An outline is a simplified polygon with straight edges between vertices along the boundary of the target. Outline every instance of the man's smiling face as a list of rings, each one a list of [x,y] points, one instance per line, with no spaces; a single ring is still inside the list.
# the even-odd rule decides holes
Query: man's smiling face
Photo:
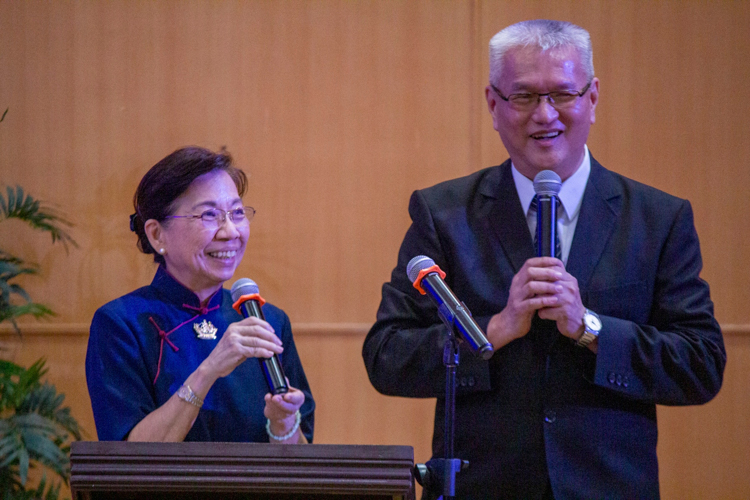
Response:
[[[520,110],[501,98],[489,84],[486,89],[486,97],[494,126],[517,169],[525,176],[531,179],[541,170],[553,170],[564,180],[574,173],[583,159],[585,145],[591,125],[595,120],[595,109],[598,101],[599,81],[594,77],[587,92],[568,107],[557,110],[545,96],[533,109]],[[564,46],[544,51],[535,47],[519,47],[510,49],[504,56],[501,77],[494,85],[505,96],[520,93],[545,93],[559,91],[581,92],[588,82],[579,53],[573,46]]]

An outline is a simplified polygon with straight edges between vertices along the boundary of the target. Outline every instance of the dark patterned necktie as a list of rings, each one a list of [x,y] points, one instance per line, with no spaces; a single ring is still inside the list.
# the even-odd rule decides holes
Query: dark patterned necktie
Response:
[[[559,236],[559,232],[557,229],[555,232],[555,257],[562,260],[562,250],[560,241]],[[537,200],[537,196],[535,195],[532,200],[530,206],[529,211],[534,213],[534,217],[536,217],[537,207],[538,207]],[[559,198],[555,195],[556,205],[556,213],[559,218],[561,212],[562,204]],[[537,245],[537,231],[535,231],[533,235],[533,246],[536,251]]]

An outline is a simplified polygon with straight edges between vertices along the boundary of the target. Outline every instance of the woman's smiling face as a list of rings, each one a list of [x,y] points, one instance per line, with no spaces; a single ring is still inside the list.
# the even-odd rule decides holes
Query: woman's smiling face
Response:
[[[148,232],[153,247],[160,253],[162,248],[167,271],[182,284],[197,294],[202,302],[218,290],[224,283],[232,277],[244,254],[249,233],[249,219],[234,223],[229,216],[223,220],[211,225],[198,218],[174,218],[160,223],[152,219],[147,224],[154,228]],[[210,208],[217,208],[227,212],[243,206],[236,185],[224,170],[216,170],[196,178],[182,195],[175,200],[172,215],[199,215]]]

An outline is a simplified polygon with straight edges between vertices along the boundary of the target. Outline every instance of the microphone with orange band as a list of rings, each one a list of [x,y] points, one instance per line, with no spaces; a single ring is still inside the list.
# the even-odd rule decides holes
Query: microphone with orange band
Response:
[[[411,259],[407,266],[407,274],[414,287],[423,295],[428,295],[438,307],[438,314],[445,324],[454,331],[458,332],[462,340],[466,342],[472,350],[486,360],[493,356],[493,347],[473,318],[464,303],[459,300],[443,280],[446,275],[435,263],[433,259],[420,255]]]
[[[259,290],[257,285],[253,280],[246,278],[241,278],[234,283],[231,290],[232,301],[234,301],[233,308],[245,318],[250,317],[254,317],[265,320],[261,306],[266,302],[259,294]],[[278,355],[274,354],[271,358],[258,358],[269,388],[269,392],[273,395],[287,393],[289,389],[287,383],[285,375]]]

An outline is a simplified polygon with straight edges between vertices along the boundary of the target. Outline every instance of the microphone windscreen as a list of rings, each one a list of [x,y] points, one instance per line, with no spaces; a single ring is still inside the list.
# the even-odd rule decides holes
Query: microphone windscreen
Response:
[[[406,272],[409,279],[412,283],[414,283],[422,270],[426,269],[435,265],[434,260],[426,256],[422,255],[418,255],[410,260],[407,265]]]
[[[231,288],[231,292],[232,300],[236,302],[238,299],[244,295],[259,294],[259,289],[256,283],[252,280],[248,278],[241,278],[236,281]]]
[[[553,196],[558,194],[561,188],[561,178],[554,171],[548,170],[543,170],[536,175],[533,182],[534,190],[537,195],[542,195]]]

